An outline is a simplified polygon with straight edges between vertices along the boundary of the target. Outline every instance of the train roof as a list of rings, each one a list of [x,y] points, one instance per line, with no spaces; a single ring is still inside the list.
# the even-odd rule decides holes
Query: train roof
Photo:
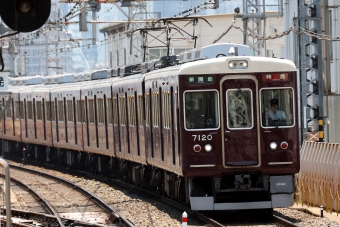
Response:
[[[239,61],[247,61],[247,72],[264,72],[264,70],[267,72],[287,72],[296,71],[296,66],[292,61],[285,59],[281,59],[265,57],[239,56],[234,56],[232,57],[222,57],[211,59],[207,59],[205,60],[192,62],[181,65],[179,70],[179,74],[184,74],[188,75],[193,74],[201,74],[238,73],[242,73],[243,69],[233,69],[229,68],[229,63]]]

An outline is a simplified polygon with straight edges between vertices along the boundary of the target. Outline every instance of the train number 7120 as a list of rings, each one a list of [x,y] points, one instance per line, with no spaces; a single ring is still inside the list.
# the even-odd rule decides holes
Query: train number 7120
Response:
[[[208,141],[212,140],[212,135],[210,134],[208,135],[192,135],[193,139],[193,141]]]

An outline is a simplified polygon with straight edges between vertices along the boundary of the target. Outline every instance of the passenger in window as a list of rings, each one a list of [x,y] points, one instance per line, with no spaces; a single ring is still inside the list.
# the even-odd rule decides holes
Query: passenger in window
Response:
[[[266,123],[268,120],[269,124],[267,123],[264,125],[274,125],[275,122],[284,121],[286,120],[286,115],[284,111],[280,110],[279,111],[278,104],[279,104],[278,99],[271,99],[270,104],[270,110],[267,111],[265,115]],[[272,122],[273,120],[274,122],[274,123]]]

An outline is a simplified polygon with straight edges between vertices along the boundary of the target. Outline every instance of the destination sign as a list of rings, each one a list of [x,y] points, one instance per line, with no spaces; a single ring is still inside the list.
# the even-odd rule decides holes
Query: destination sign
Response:
[[[187,83],[190,84],[211,84],[215,82],[215,77],[211,75],[207,75],[203,76],[199,75],[200,76],[196,75],[198,76],[188,76],[187,79]]]

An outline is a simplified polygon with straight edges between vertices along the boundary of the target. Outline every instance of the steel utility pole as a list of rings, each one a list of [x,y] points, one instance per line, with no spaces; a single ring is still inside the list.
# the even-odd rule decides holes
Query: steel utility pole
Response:
[[[305,33],[312,33],[321,34],[321,9],[320,0],[312,0],[308,5],[305,0],[298,0],[299,18],[298,17],[300,35],[298,37],[298,47],[300,59],[300,79],[301,107],[300,111],[301,123],[301,142],[308,138],[313,139],[318,135],[319,142],[324,142],[323,127],[323,119],[324,115],[323,102],[323,79],[322,75],[323,67],[321,41],[317,38],[311,36]]]
[[[242,18],[243,22],[243,30],[247,31],[256,36],[265,36],[266,22],[267,17],[283,17],[283,0],[279,0],[274,4],[266,4],[266,0],[243,0],[243,13],[239,15],[239,9],[235,8],[235,13],[237,13],[236,18]],[[254,49],[255,56],[262,56],[265,49],[266,49],[265,42],[259,39],[254,38],[244,34],[244,39],[243,43],[249,46]],[[266,14],[266,8],[271,7],[270,10],[271,12],[274,7],[276,11],[277,9],[277,13]],[[262,20],[264,21],[263,26],[262,25]]]

